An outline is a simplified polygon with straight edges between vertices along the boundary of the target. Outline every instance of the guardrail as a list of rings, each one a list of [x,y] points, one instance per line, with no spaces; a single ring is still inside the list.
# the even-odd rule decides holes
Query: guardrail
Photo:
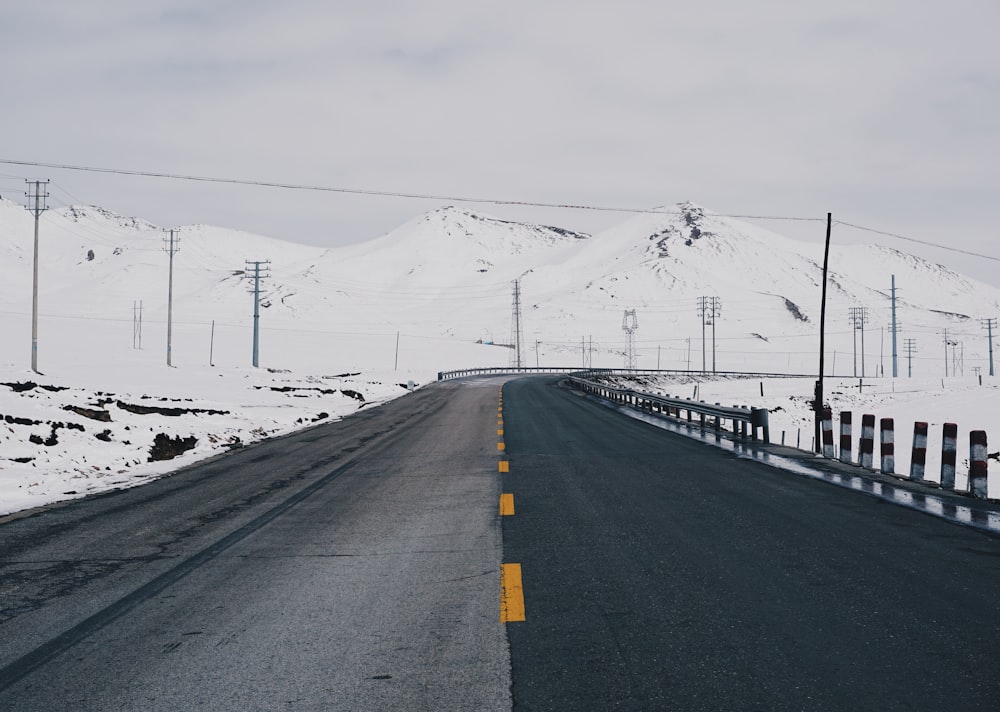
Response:
[[[480,367],[448,371],[438,372],[438,381],[478,375],[519,375],[542,374],[567,374],[581,377],[590,376],[631,376],[654,375],[717,376],[733,376],[749,378],[815,378],[815,374],[798,374],[755,372],[719,371],[710,374],[702,371],[666,369],[582,369],[574,367]]]
[[[769,443],[769,433],[768,412],[767,408],[748,408],[744,406],[729,407],[681,398],[667,397],[614,387],[592,381],[576,376],[570,376],[567,380],[570,385],[587,393],[642,410],[684,420],[681,415],[682,411],[686,411],[686,422],[693,423],[697,414],[699,423],[702,428],[711,427],[718,431],[724,430],[724,421],[731,421],[733,434],[743,438],[758,439],[757,432],[758,428],[762,429],[763,442]],[[710,418],[714,420],[711,424],[706,421]]]

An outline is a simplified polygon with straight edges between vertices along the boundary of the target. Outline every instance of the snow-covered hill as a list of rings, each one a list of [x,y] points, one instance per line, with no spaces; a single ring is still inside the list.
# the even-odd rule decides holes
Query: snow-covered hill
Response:
[[[718,370],[813,371],[818,338],[822,250],[684,202],[667,213],[642,214],[591,237],[558,228],[515,223],[449,207],[434,210],[370,242],[326,250],[205,225],[181,227],[174,265],[174,355],[176,365],[207,363],[209,349],[219,365],[243,366],[249,361],[252,306],[245,261],[269,261],[268,278],[262,283],[261,358],[267,365],[294,368],[396,365],[396,332],[401,365],[430,372],[455,366],[506,364],[511,350],[476,346],[475,341],[509,342],[512,280],[520,277],[525,337],[532,361],[554,365],[581,362],[580,337],[596,341],[593,365],[620,366],[624,344],[621,323],[624,309],[638,310],[638,366],[682,368],[688,365],[689,338],[692,367],[701,366],[702,327],[697,298],[718,296],[722,309],[714,324]],[[42,365],[56,369],[65,355],[72,364],[111,358],[157,362],[165,347],[167,267],[163,230],[140,219],[120,216],[96,207],[73,207],[44,212],[41,225],[40,356]],[[949,332],[949,364],[969,369],[985,364],[988,342],[978,320],[1000,313],[1000,291],[914,256],[879,246],[835,246],[831,250],[827,324],[829,361],[841,375],[852,375],[855,336],[847,315],[853,306],[867,309],[865,375],[888,368],[891,276],[896,275],[901,356],[906,338],[915,340],[915,371],[924,376],[944,371],[944,330]],[[1,311],[6,335],[0,350],[0,363],[21,364],[27,350],[33,218],[16,203],[0,200]],[[132,353],[133,305],[143,301],[143,353]]]
[[[592,345],[591,366],[623,366],[622,316],[626,308],[638,311],[637,366],[699,369],[703,361],[712,368],[712,325],[703,326],[696,304],[701,297],[718,297],[722,308],[714,323],[717,369],[813,373],[817,362],[822,245],[802,243],[688,203],[633,217],[593,237],[554,227],[516,223],[446,206],[421,216],[380,238],[347,247],[321,249],[213,226],[181,226],[176,233],[180,248],[174,257],[172,370],[166,367],[167,261],[162,227],[87,205],[45,211],[40,223],[39,366],[44,378],[29,372],[33,219],[18,202],[0,201],[0,383],[39,382],[31,391],[0,390],[0,412],[18,417],[24,403],[48,403],[55,413],[25,415],[34,425],[0,427],[0,466],[9,476],[15,455],[25,478],[41,463],[53,469],[61,456],[26,452],[24,427],[44,443],[64,403],[41,386],[63,388],[79,402],[156,397],[197,402],[202,410],[240,410],[239,423],[207,425],[196,417],[184,427],[248,438],[311,422],[321,411],[335,415],[357,409],[359,401],[337,395],[343,391],[361,392],[369,401],[405,393],[400,383],[429,381],[437,371],[460,367],[506,365],[510,362],[511,281],[520,279],[525,365],[582,365],[581,339]],[[969,378],[975,366],[987,372],[987,338],[979,320],[1000,315],[1000,291],[926,261],[882,246],[835,246],[831,250],[827,324],[827,369],[841,375],[889,373],[891,348],[888,331],[891,275],[898,288],[900,375],[907,375],[906,339],[914,340],[913,375],[933,378],[957,372]],[[245,263],[254,259],[268,262],[261,298],[260,369],[251,369],[253,301]],[[111,437],[129,440],[134,450],[114,457],[137,459],[151,444],[112,429]],[[868,324],[863,334],[850,328],[848,309],[867,308]],[[92,424],[69,413],[64,419],[85,428],[84,443],[97,436]],[[253,411],[272,413],[265,429],[253,428]],[[284,405],[260,401],[254,393],[281,393]],[[855,344],[865,354],[864,365],[854,363]],[[292,399],[304,393],[327,400]]]

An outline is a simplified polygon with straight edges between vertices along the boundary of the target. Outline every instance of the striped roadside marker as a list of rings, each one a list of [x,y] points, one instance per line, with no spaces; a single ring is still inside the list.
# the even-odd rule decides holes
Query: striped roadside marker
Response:
[[[841,462],[850,464],[852,461],[852,414],[849,410],[840,413],[840,448],[839,459]]]
[[[910,470],[910,479],[916,481],[924,481],[926,458],[928,423],[919,421],[914,423],[914,430],[912,450]]]
[[[861,467],[871,470],[873,466],[874,435],[875,417],[873,414],[864,414],[862,417],[861,437],[859,443],[859,459],[858,463]]]
[[[824,457],[831,459],[835,458],[833,439],[833,431],[832,412],[830,408],[824,408],[822,416],[822,453]]]
[[[970,491],[976,498],[986,499],[988,495],[988,487],[987,440],[986,432],[982,430],[976,430],[970,432],[970,464],[969,483]]]
[[[941,487],[946,489],[955,490],[956,461],[957,451],[957,424],[953,423],[943,423],[943,430],[941,468]]]
[[[880,421],[880,471],[885,474],[895,474],[894,469],[894,418],[882,418]]]

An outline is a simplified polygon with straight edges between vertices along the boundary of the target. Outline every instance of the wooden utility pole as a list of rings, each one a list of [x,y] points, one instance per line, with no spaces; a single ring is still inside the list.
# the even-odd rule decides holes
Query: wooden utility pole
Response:
[[[832,214],[828,212],[823,267],[820,330],[820,347],[818,380],[816,381],[814,406],[815,410],[815,450],[821,453],[822,445],[822,435],[821,426],[823,414],[823,392],[825,341],[825,322],[827,287],[827,280],[832,221]]]

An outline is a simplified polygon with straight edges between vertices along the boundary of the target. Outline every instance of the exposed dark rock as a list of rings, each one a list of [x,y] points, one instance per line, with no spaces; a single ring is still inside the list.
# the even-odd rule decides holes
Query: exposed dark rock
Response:
[[[131,404],[118,400],[116,403],[119,408],[128,412],[141,415],[156,414],[173,417],[188,414],[228,415],[230,411],[225,411],[209,409],[189,408],[162,407],[158,406],[146,406]]]
[[[783,297],[786,309],[797,319],[804,322],[809,322],[809,318],[803,313],[797,305],[788,299]]]
[[[79,406],[67,405],[62,409],[90,419],[104,422],[108,422],[112,421],[110,412],[106,410],[92,409]]]
[[[29,425],[38,425],[42,424],[42,421],[8,415],[3,418],[8,424]]]
[[[148,458],[148,462],[169,460],[195,447],[197,443],[197,438],[193,436],[182,438],[178,436],[171,438],[164,433],[160,433],[155,436],[153,444]]]
[[[0,383],[0,385],[8,386],[10,388],[15,392],[23,392],[31,390],[37,387],[38,384],[30,381],[25,382]]]
[[[364,402],[365,398],[361,393],[353,390],[347,389],[342,389],[340,392],[344,395],[359,401]]]
[[[112,438],[111,437],[111,433],[110,429],[106,429],[100,433],[96,434],[95,437],[99,440],[106,442],[110,442]]]

